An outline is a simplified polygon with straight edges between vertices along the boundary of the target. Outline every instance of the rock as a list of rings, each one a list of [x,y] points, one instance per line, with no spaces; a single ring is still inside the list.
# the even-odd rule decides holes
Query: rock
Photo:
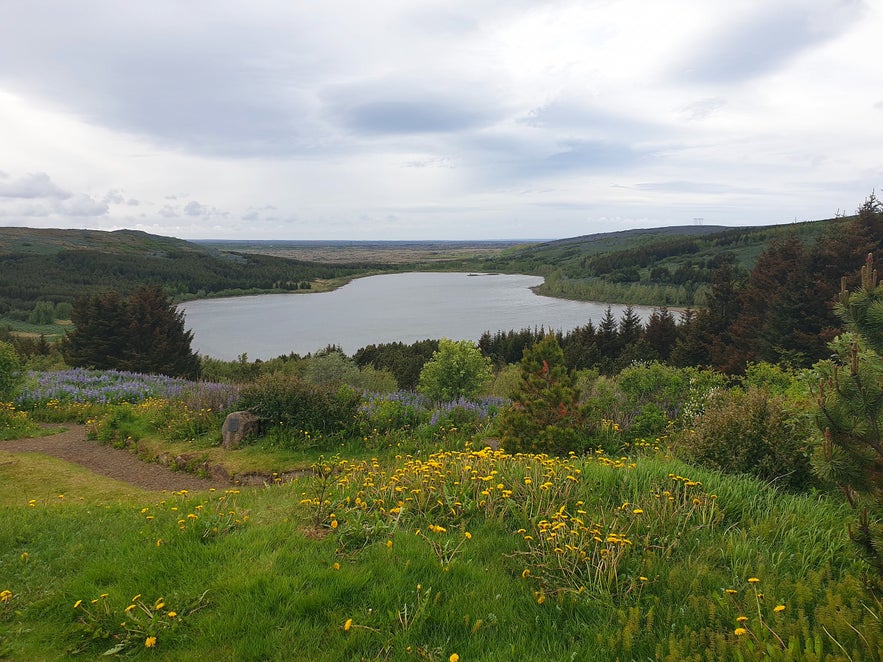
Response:
[[[226,418],[222,427],[222,444],[225,449],[235,449],[239,447],[243,439],[249,436],[258,434],[259,430],[259,419],[253,413],[246,411],[231,412]]]
[[[220,464],[210,465],[208,470],[209,476],[216,481],[228,483],[231,481],[230,473]]]

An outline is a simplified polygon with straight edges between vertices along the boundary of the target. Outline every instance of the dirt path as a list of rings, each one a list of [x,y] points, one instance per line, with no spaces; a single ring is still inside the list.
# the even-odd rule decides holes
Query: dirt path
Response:
[[[214,487],[220,489],[229,487],[229,483],[221,482],[216,479],[203,479],[191,474],[174,471],[158,464],[144,462],[131,452],[87,440],[85,427],[81,425],[67,424],[64,432],[44,437],[4,441],[0,441],[0,451],[40,453],[53,456],[82,466],[98,474],[129,483],[142,489],[155,491],[204,490]]]

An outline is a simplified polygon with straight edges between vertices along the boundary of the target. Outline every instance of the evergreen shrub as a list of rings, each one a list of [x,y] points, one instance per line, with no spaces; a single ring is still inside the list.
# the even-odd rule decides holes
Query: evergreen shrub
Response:
[[[586,442],[583,428],[583,418],[573,377],[569,373],[565,365],[563,352],[554,335],[548,333],[541,341],[525,351],[521,364],[521,381],[512,396],[511,404],[501,413],[500,424],[502,443],[508,453],[531,452],[559,454],[582,450]]]
[[[268,374],[241,389],[238,402],[238,408],[250,410],[262,420],[263,424],[301,430],[312,433],[331,434],[353,430],[362,399],[360,394],[346,386],[333,388],[311,384],[291,375],[281,374]]]

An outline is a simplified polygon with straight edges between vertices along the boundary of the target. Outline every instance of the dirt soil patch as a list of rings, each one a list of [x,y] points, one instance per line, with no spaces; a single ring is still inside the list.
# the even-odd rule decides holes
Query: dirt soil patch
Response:
[[[23,452],[40,453],[56,457],[82,466],[98,474],[122,481],[146,490],[163,491],[222,489],[230,487],[230,483],[216,477],[205,479],[192,474],[173,470],[163,465],[142,461],[134,452],[87,440],[85,426],[67,424],[62,432],[47,437],[0,441],[0,450],[15,453]]]

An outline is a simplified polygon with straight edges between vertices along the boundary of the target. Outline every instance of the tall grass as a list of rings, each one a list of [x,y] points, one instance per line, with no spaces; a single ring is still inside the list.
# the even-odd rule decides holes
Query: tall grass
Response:
[[[667,458],[553,458],[466,449],[391,461],[322,460],[328,473],[289,484],[241,491],[122,496],[104,504],[83,484],[81,494],[22,498],[0,506],[0,601],[0,657],[18,660],[91,659],[111,649],[138,658],[170,660],[450,660],[600,660],[623,659],[698,660],[879,660],[883,647],[878,606],[863,591],[860,566],[844,551],[843,508],[825,498],[781,494],[756,481],[701,471]],[[1,467],[5,484],[17,484],[16,467]]]

